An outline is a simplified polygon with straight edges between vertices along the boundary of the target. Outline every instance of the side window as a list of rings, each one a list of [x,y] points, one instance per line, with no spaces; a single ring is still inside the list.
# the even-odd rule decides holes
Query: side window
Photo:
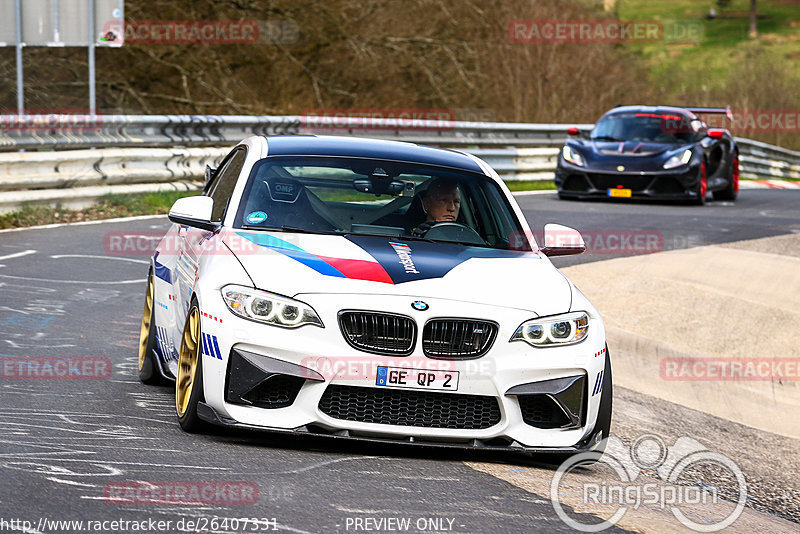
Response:
[[[226,162],[219,171],[209,195],[213,200],[212,216],[211,221],[218,222],[222,220],[229,201],[238,179],[246,158],[246,148],[238,148]]]

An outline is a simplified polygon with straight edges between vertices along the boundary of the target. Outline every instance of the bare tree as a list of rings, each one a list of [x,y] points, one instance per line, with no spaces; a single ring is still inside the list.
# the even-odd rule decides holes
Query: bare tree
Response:
[[[748,36],[753,39],[758,38],[757,21],[757,0],[751,0],[750,2],[749,31]]]

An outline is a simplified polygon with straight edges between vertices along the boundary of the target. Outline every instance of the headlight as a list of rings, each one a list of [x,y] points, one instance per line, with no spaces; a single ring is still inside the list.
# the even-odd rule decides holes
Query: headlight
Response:
[[[580,153],[573,149],[568,145],[564,145],[562,150],[562,154],[565,160],[575,165],[580,166],[584,166],[584,160]]]
[[[325,327],[314,310],[305,303],[265,291],[234,285],[228,285],[221,290],[222,296],[229,310],[236,315],[247,319],[283,327],[293,328],[309,324]]]
[[[680,155],[674,155],[671,157],[664,163],[663,168],[669,169],[685,165],[689,162],[693,154],[691,150],[687,149]]]
[[[543,347],[560,346],[578,343],[584,340],[588,334],[589,324],[588,314],[584,312],[574,312],[561,315],[533,319],[525,322],[515,332],[509,341],[524,341],[535,347]]]

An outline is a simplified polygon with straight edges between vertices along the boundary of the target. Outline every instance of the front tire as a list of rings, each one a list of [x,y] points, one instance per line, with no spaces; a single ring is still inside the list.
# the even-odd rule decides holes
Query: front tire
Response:
[[[193,433],[203,431],[208,425],[197,416],[197,407],[199,402],[204,401],[203,385],[201,327],[199,306],[195,298],[193,299],[186,318],[181,341],[175,386],[176,411],[181,428],[186,432]]]
[[[692,200],[692,204],[700,206],[704,205],[707,193],[707,175],[706,166],[705,162],[701,162],[700,173],[698,184],[696,190],[697,197]]]
[[[739,188],[739,155],[735,151],[733,160],[731,166],[728,186],[722,190],[713,192],[713,198],[716,200],[735,201],[737,197]]]
[[[141,324],[139,345],[138,362],[138,375],[141,382],[150,385],[158,385],[162,384],[162,379],[157,367],[159,364],[156,358],[155,352],[156,336],[156,330],[154,310],[155,296],[153,274],[152,270],[148,273],[147,286],[147,290]]]

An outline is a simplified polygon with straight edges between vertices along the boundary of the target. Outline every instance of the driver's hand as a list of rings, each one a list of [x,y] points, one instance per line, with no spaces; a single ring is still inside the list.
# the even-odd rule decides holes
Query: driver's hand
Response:
[[[410,231],[413,236],[422,237],[427,233],[436,222],[437,221],[425,221]]]

